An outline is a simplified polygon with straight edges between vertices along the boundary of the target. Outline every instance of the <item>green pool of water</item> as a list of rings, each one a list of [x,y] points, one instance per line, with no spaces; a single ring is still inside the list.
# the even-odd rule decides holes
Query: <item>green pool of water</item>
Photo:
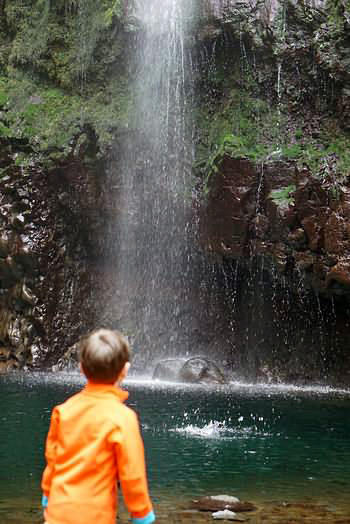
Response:
[[[147,456],[150,489],[155,505],[167,499],[183,500],[205,494],[230,493],[244,500],[261,501],[275,500],[286,501],[312,500],[342,506],[349,505],[350,476],[350,393],[343,391],[254,386],[235,384],[219,389],[199,386],[191,387],[131,380],[124,387],[130,391],[129,403],[140,415]],[[39,374],[0,376],[1,409],[0,421],[0,522],[34,523],[39,521],[40,479],[44,465],[43,450],[52,408],[82,387],[83,381],[78,374]]]

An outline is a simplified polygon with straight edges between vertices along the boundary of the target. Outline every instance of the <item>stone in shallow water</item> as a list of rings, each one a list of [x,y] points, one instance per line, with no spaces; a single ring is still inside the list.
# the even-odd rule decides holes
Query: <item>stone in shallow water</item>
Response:
[[[232,496],[226,495],[218,495],[216,496],[210,496],[202,497],[198,499],[192,501],[191,507],[196,509],[200,511],[213,511],[228,510],[236,512],[251,511],[257,510],[253,503],[241,501],[237,498]]]
[[[233,496],[227,495],[217,495],[213,496],[207,497],[214,501],[220,501],[231,504],[240,502],[239,498]]]
[[[246,519],[237,515],[236,513],[226,509],[225,510],[219,511],[212,513],[213,518],[216,520],[230,520],[241,521],[245,521]]]

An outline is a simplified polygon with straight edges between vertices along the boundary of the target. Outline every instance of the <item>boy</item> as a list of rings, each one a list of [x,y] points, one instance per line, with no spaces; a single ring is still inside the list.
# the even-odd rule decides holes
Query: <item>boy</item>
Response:
[[[88,381],[84,389],[53,409],[49,432],[47,437],[45,454],[47,463],[42,479],[43,503],[46,524],[115,524],[117,506],[116,485],[119,480],[126,505],[131,514],[133,524],[151,524],[155,519],[148,492],[143,445],[136,414],[123,403],[129,395],[118,387],[129,370],[130,349],[127,340],[117,331],[100,329],[85,337],[80,344],[80,367]]]

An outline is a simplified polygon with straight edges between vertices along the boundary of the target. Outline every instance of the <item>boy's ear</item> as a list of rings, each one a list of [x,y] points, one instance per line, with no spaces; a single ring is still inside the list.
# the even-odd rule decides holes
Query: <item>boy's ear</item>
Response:
[[[121,383],[126,377],[128,373],[130,367],[130,363],[128,362],[126,362],[121,371],[117,380],[117,382]]]
[[[129,371],[130,367],[130,362],[126,362],[123,368],[122,373],[123,373],[123,377],[124,379],[127,375]]]

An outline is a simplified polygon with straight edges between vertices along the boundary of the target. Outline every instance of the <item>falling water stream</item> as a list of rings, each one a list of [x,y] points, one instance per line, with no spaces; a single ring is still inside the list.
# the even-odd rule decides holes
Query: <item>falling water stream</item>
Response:
[[[139,21],[141,28],[137,38],[134,62],[136,71],[135,80],[134,132],[124,145],[120,164],[121,182],[117,238],[119,254],[117,265],[117,300],[120,305],[121,328],[133,338],[135,347],[141,347],[144,355],[154,347],[154,340],[169,353],[188,350],[188,343],[184,339],[183,313],[188,311],[188,284],[192,257],[190,237],[191,196],[192,136],[189,107],[192,85],[190,58],[185,42],[190,38],[192,2],[187,0],[149,0],[136,2],[136,17]]]

